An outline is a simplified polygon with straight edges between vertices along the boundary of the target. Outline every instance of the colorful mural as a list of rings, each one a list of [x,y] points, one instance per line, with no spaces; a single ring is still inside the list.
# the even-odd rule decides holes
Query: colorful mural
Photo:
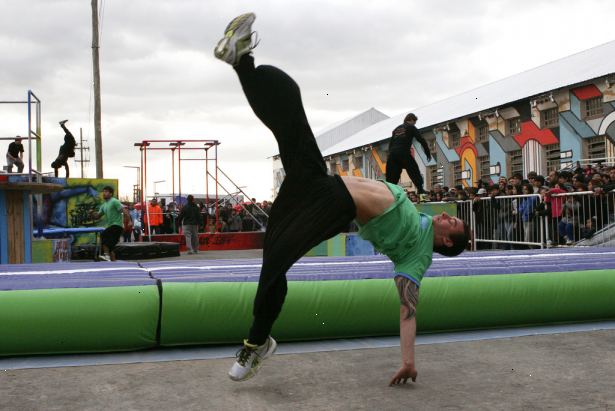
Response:
[[[373,174],[375,178],[384,178],[386,171],[386,162],[382,160],[381,156],[378,151],[377,147],[371,147],[371,156],[369,156],[368,166]]]
[[[76,179],[54,178],[45,178],[45,182],[63,185],[66,188],[61,191],[42,196],[42,203],[39,207],[34,196],[35,211],[37,210],[35,221],[35,229],[42,228],[90,227],[101,225],[100,221],[93,221],[89,216],[89,211],[97,209],[102,203],[102,190],[104,186],[112,186],[117,194],[118,187],[118,179]],[[91,243],[95,241],[95,234],[81,234],[75,236],[75,244]]]
[[[67,223],[67,227],[83,227],[102,226],[101,220],[92,220],[89,216],[89,212],[92,210],[96,211],[103,202],[102,195],[103,187],[110,186],[114,188],[117,198],[118,186],[118,180],[114,179],[75,179],[71,178],[67,180],[65,191],[72,193],[67,199],[66,209]],[[90,243],[96,241],[96,235],[92,233],[75,235],[74,245]]]
[[[478,180],[478,172],[477,163],[478,153],[475,146],[476,134],[475,128],[469,120],[467,123],[468,129],[468,134],[467,134],[461,138],[459,146],[455,150],[459,157],[462,167],[462,172],[465,172],[462,178],[462,184],[465,188],[473,186],[473,183]]]

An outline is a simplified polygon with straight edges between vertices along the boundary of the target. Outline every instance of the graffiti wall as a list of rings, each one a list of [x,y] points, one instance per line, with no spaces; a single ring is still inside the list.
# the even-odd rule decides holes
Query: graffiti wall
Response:
[[[35,197],[35,229],[42,228],[90,227],[102,225],[100,221],[94,221],[89,216],[90,210],[97,210],[102,203],[102,189],[106,186],[112,186],[117,194],[118,187],[118,179],[85,179],[45,178],[45,182],[61,185],[65,187],[62,191]],[[95,234],[80,234],[75,236],[73,244],[91,243],[95,241]],[[36,202],[40,199],[41,205]]]

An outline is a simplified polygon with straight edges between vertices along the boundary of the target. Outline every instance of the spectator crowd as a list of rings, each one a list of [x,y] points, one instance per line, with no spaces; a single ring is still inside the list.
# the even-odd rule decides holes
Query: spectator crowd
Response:
[[[497,247],[504,248],[511,248],[507,241],[531,243],[540,242],[542,238],[548,245],[568,245],[585,238],[591,238],[596,231],[615,221],[614,193],[609,193],[615,189],[615,166],[610,166],[600,163],[593,165],[581,166],[578,162],[575,167],[559,171],[551,171],[546,177],[531,171],[526,177],[516,174],[509,178],[501,176],[496,184],[489,179],[479,182],[477,186],[465,188],[460,185],[453,187],[445,187],[437,183],[433,189],[425,194],[425,201],[431,202],[450,201],[471,201],[476,224],[476,235],[502,242]],[[411,191],[407,193],[410,200],[416,203],[420,202],[419,194]],[[491,248],[491,244],[479,243],[476,248]],[[528,197],[509,197],[499,198],[497,197],[525,195]],[[540,225],[541,218],[545,218],[546,224]],[[582,195],[572,195],[571,193],[586,193]]]
[[[265,200],[258,204],[254,198],[242,204],[233,204],[229,202],[220,205],[218,209],[218,224],[216,228],[216,213],[215,204],[211,203],[206,206],[204,202],[195,203],[200,215],[196,225],[198,232],[229,232],[264,231],[272,203]],[[160,204],[157,198],[153,198],[147,204],[147,209],[143,211],[140,203],[124,203],[124,207],[128,209],[129,216],[124,223],[124,242],[139,241],[142,235],[154,234],[180,234],[185,217],[181,210],[186,206],[178,206],[173,202]]]

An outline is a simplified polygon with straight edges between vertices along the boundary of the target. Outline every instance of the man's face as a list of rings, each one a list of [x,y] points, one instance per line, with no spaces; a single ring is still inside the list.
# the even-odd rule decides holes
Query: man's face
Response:
[[[433,217],[432,222],[435,231],[447,233],[450,239],[450,236],[456,233],[463,234],[464,228],[463,221],[457,217],[453,217],[449,216],[446,212],[442,212],[442,213]]]
[[[103,195],[103,199],[107,200],[111,198],[112,197],[112,193],[111,192],[107,190],[103,190],[102,195]]]
[[[405,123],[403,124],[410,125],[414,126],[416,124],[416,120],[412,119],[409,119],[403,122]]]

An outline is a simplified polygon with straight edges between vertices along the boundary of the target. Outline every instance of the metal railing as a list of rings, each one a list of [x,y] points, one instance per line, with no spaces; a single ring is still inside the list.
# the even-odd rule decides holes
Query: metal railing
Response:
[[[539,194],[485,197],[464,201],[457,201],[457,217],[469,224],[473,232],[472,249],[501,248],[505,249],[534,247],[539,248],[562,246],[615,246],[615,190],[607,193],[585,192],[576,192],[544,195]]]
[[[554,194],[550,196],[551,213],[548,217],[549,235],[550,245],[615,245],[615,191],[607,192],[600,192],[586,191],[568,193]]]
[[[477,197],[472,201],[473,229],[474,236],[473,240],[475,249],[496,248],[508,249],[513,248],[536,247],[543,248],[545,245],[546,223],[539,213],[541,201],[539,193],[529,195],[519,195],[488,197]]]

